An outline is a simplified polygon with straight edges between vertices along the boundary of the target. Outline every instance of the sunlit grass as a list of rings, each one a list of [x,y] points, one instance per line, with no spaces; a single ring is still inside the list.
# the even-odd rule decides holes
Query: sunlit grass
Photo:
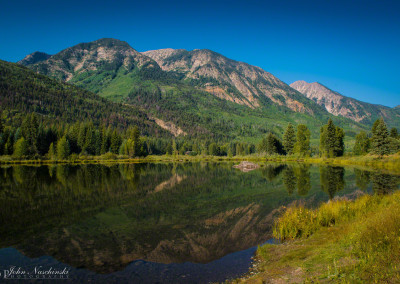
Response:
[[[365,195],[354,201],[344,200],[331,201],[313,210],[298,206],[289,207],[275,223],[273,231],[274,237],[284,240],[283,244],[261,246],[257,252],[257,256],[260,261],[258,273],[254,276],[242,280],[253,282],[275,279],[284,279],[289,282],[323,282],[328,281],[348,283],[398,283],[400,279],[400,192],[396,192],[390,195]]]

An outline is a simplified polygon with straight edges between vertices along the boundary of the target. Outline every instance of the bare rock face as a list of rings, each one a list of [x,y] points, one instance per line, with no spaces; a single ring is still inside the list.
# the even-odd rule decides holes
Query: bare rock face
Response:
[[[215,52],[206,49],[189,51],[181,49],[162,49],[143,52],[143,54],[155,60],[164,71],[172,72],[180,74],[186,80],[190,80],[195,86],[220,98],[253,108],[257,108],[265,101],[287,107],[297,112],[314,113],[302,100],[301,96],[287,85],[271,74],[258,67],[229,59]]]
[[[330,113],[336,116],[342,116],[353,120],[357,122],[372,122],[379,117],[390,118],[397,116],[393,113],[393,109],[384,106],[371,104],[359,101],[355,99],[344,96],[337,92],[333,91],[321,84],[316,82],[312,83],[308,83],[304,81],[297,81],[289,85],[294,89],[298,91],[308,98],[314,101],[325,108]]]

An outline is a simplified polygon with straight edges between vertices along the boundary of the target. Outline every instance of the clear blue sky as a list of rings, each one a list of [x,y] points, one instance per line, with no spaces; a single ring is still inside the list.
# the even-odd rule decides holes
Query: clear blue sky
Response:
[[[38,50],[53,54],[72,45],[105,37],[111,37],[126,41],[138,51],[171,47],[188,49],[205,48],[213,50],[233,59],[259,66],[289,84],[296,80],[317,81],[345,95],[369,102],[392,106],[400,105],[399,67],[400,63],[400,1],[340,0],[296,1],[254,1],[198,1],[194,0],[180,1],[94,1],[88,0],[82,1],[0,0],[0,59],[16,62],[27,54]]]

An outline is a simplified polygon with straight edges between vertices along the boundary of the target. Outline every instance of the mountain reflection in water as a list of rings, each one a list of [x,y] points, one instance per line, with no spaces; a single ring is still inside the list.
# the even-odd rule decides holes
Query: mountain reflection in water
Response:
[[[208,163],[156,164],[139,164],[59,166],[16,166],[0,168],[0,232],[1,236],[0,269],[13,263],[7,263],[12,255],[21,262],[34,262],[43,257],[73,267],[77,281],[87,279],[88,275],[103,275],[101,279],[130,279],[148,276],[148,283],[160,282],[163,274],[171,282],[177,282],[183,274],[193,282],[222,281],[227,278],[238,276],[247,270],[256,247],[271,238],[271,225],[283,207],[299,199],[308,206],[314,206],[338,195],[345,195],[358,190],[383,194],[398,188],[399,180],[397,176],[348,168],[325,166],[318,167],[300,164],[266,164],[256,170],[245,173],[233,169],[231,163]]]

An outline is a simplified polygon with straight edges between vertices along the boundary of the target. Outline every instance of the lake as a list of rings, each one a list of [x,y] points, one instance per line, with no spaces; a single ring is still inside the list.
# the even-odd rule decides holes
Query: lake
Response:
[[[222,281],[242,275],[248,271],[257,246],[271,241],[271,228],[275,219],[285,207],[297,201],[311,208],[338,196],[354,198],[363,193],[388,193],[398,188],[399,176],[353,168],[296,164],[263,163],[261,168],[246,173],[232,167],[233,163],[201,163],[153,163],[97,165],[7,166],[0,167],[0,271],[9,270],[12,266],[26,272],[14,276],[23,279],[32,279],[33,269],[67,271],[68,279],[61,283],[205,283]]]

